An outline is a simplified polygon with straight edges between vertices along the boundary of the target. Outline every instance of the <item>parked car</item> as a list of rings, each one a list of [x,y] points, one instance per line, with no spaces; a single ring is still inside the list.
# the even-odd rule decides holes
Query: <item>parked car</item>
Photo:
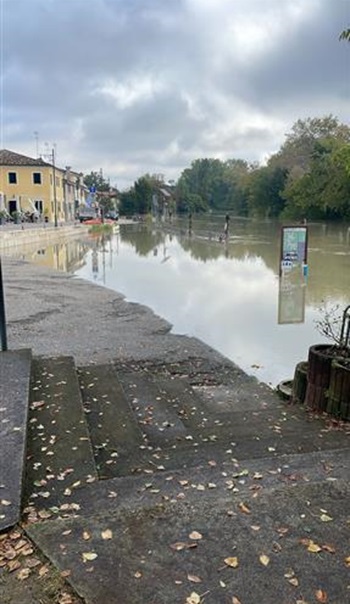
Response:
[[[119,213],[115,211],[109,211],[105,214],[105,218],[108,219],[115,221],[118,221],[119,217]]]

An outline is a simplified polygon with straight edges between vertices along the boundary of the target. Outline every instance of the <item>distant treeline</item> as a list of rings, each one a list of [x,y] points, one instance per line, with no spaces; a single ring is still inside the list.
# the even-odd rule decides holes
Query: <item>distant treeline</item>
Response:
[[[177,183],[165,186],[157,177],[146,174],[138,179],[130,189],[120,194],[120,212],[124,214],[145,213],[152,209],[152,197],[164,187],[170,192],[172,201],[168,203],[173,211],[186,212],[227,211],[236,215],[290,219],[350,220],[350,128],[330,114],[322,118],[311,118],[296,121],[278,152],[270,157],[265,165],[252,164],[243,159],[230,159],[226,161],[211,158],[197,159],[192,162],[191,166],[183,171]]]

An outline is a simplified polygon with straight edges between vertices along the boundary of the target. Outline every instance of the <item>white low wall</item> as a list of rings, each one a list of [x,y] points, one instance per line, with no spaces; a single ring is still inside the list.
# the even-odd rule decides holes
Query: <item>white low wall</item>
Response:
[[[12,248],[18,246],[18,247],[37,242],[51,243],[56,242],[71,236],[81,236],[87,232],[87,228],[77,223],[76,225],[62,226],[55,227],[50,225],[40,225],[33,227],[20,226],[11,228],[0,226],[0,249]]]

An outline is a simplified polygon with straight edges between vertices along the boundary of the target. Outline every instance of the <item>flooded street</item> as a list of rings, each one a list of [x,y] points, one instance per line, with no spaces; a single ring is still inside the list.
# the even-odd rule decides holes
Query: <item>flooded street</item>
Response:
[[[201,218],[194,217],[190,233],[188,218],[162,224],[149,223],[122,225],[112,237],[103,239],[90,236],[82,241],[76,240],[38,250],[24,250],[23,258],[60,269],[72,271],[77,276],[124,294],[129,301],[147,305],[172,324],[174,332],[198,337],[218,350],[249,373],[274,386],[283,379],[292,378],[296,363],[307,358],[308,346],[325,340],[316,330],[315,321],[322,316],[321,307],[339,305],[342,310],[350,301],[350,225],[309,224],[308,279],[298,274],[296,280],[279,278],[280,225],[270,222],[255,222],[231,217],[228,242],[219,241],[224,225],[224,217],[205,216]]]

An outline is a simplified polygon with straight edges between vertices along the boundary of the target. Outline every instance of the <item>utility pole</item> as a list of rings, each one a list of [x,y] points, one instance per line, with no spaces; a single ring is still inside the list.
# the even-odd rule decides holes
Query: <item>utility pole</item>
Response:
[[[56,229],[58,227],[57,214],[57,204],[56,183],[56,179],[55,158],[55,150],[53,147],[51,157],[52,157],[53,177],[53,186],[54,206],[54,225]]]

